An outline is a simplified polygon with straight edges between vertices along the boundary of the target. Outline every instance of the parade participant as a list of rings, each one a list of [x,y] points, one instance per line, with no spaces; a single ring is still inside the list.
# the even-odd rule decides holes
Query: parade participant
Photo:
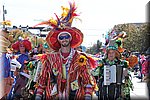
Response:
[[[148,96],[150,100],[150,47],[149,47],[146,52],[145,55],[146,53],[146,59],[142,65],[143,69],[142,67],[142,71],[145,76],[144,75],[144,80],[146,80],[147,84],[148,92]]]
[[[122,82],[123,68],[127,68],[127,62],[123,60],[120,59],[121,56],[118,50],[117,49],[117,45],[115,41],[116,40],[110,40],[108,45],[106,49],[106,54],[104,59],[98,61],[98,66],[94,71],[93,69],[92,73],[94,76],[98,76],[99,82],[99,92],[98,96],[100,100],[102,99],[103,100],[114,100],[120,98],[122,98],[121,91],[122,93],[121,88]]]
[[[11,88],[13,81],[13,79],[10,74],[11,67],[10,66],[10,55],[8,51],[8,48],[11,44],[9,40],[8,41],[7,37],[9,33],[5,28],[4,30],[0,30],[0,48],[1,46],[0,50],[0,54],[1,52],[0,57],[0,66],[1,64],[0,68],[1,66],[0,74],[2,75],[0,79],[0,83],[1,83],[0,88],[1,92],[0,90],[0,100],[1,98],[3,99],[7,99],[7,96]]]
[[[28,61],[29,59],[28,52],[32,49],[31,44],[31,42],[30,41],[26,39],[21,39],[23,38],[19,37],[19,40],[12,44],[12,47],[16,53],[15,55],[19,56],[16,58],[19,63],[21,64],[21,68],[20,69],[16,68],[16,72],[15,70],[14,74],[16,78],[16,81],[13,87],[12,85],[12,88],[14,88],[11,94],[13,94],[13,97],[11,98],[16,99],[21,98],[21,88],[25,86],[27,82],[27,78],[24,73],[25,65],[25,61]]]
[[[12,49],[13,47],[14,51],[17,51],[15,55],[19,55],[18,56],[17,60],[21,63],[22,67],[21,67],[20,71],[23,71],[24,67],[24,61],[28,61],[29,59],[28,54],[31,49],[32,49],[31,44],[32,43],[28,40],[23,40],[23,38],[19,37],[19,40],[17,41],[13,44],[12,45]]]
[[[81,54],[73,48],[79,47],[78,46],[82,43],[83,39],[83,35],[82,32],[78,29],[74,27],[71,27],[71,23],[73,19],[77,14],[75,13],[76,7],[75,8],[75,3],[70,3],[70,9],[63,7],[62,7],[64,11],[60,19],[59,20],[57,15],[57,20],[52,21],[52,20],[48,21],[51,26],[53,26],[53,29],[49,32],[47,37],[46,38],[47,43],[48,43],[50,48],[52,48],[55,52],[43,55],[42,65],[43,65],[42,73],[39,80],[39,85],[37,89],[36,98],[36,100],[42,99],[43,92],[45,91],[46,95],[46,99],[49,100],[56,99],[71,100],[78,99],[76,100],[88,99],[92,99],[92,94],[94,90],[94,79],[90,73],[90,68],[89,59],[85,56]],[[64,12],[67,12],[67,14],[65,13]]]
[[[144,78],[143,79],[144,75],[142,72],[142,67],[143,69],[142,65],[146,59],[145,55],[146,54],[142,53],[141,54],[139,57],[140,61],[139,59],[139,63],[141,78],[140,76],[142,82]]]
[[[140,63],[143,64],[145,60],[146,60],[145,55],[143,52],[140,56]]]

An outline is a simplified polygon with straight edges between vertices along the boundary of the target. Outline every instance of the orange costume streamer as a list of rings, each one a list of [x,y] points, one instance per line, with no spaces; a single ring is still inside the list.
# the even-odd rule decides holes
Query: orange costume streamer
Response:
[[[138,65],[138,57],[134,55],[132,55],[128,58],[125,59],[129,62],[129,67],[133,68],[137,63]]]

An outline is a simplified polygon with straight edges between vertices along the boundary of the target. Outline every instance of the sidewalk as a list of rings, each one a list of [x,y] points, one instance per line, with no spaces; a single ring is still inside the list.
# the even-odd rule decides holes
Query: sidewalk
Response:
[[[136,76],[132,73],[131,72],[133,85],[134,86],[134,90],[132,92],[132,89],[130,93],[131,99],[132,100],[148,100],[148,94],[146,82],[141,82],[141,80],[135,77]]]

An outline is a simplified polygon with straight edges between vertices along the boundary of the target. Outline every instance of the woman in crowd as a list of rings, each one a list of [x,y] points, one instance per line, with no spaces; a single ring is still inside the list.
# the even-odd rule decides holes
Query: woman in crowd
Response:
[[[32,49],[31,44],[31,42],[29,40],[25,39],[23,41],[23,39],[19,37],[19,40],[17,41],[13,44],[12,45],[12,49],[13,47],[14,51],[16,51],[15,55],[19,56],[17,57],[17,61],[21,64],[21,68],[20,69],[16,69],[15,73],[14,73],[16,77],[16,82],[14,86],[11,88],[14,88],[14,91],[12,91],[14,95],[13,96],[14,99],[21,98],[21,89],[23,86],[24,88],[27,82],[27,79],[24,73],[24,69],[26,69],[25,64],[27,60],[28,62],[29,58],[28,54],[31,49]]]

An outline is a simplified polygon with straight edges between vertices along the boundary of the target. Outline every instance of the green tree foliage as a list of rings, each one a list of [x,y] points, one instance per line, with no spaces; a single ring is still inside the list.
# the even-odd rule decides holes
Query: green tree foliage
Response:
[[[132,51],[145,52],[145,51],[148,47],[150,43],[149,42],[150,38],[150,34],[148,30],[149,29],[149,25],[146,23],[131,23],[127,24],[119,24],[114,26],[114,29],[118,31],[125,31],[127,34],[127,38],[124,39],[123,46],[125,48],[128,50]]]
[[[123,44],[123,48],[124,48],[131,51],[137,51],[141,53],[146,51],[147,49],[150,45],[150,24],[146,23],[129,23],[127,24],[119,24],[114,26],[113,29],[114,29],[118,32],[125,31],[127,33],[127,37],[124,39]],[[102,45],[102,43],[98,40],[97,39],[97,43],[92,46],[93,47],[88,48],[86,52],[92,54],[96,54],[102,51],[100,49]]]

